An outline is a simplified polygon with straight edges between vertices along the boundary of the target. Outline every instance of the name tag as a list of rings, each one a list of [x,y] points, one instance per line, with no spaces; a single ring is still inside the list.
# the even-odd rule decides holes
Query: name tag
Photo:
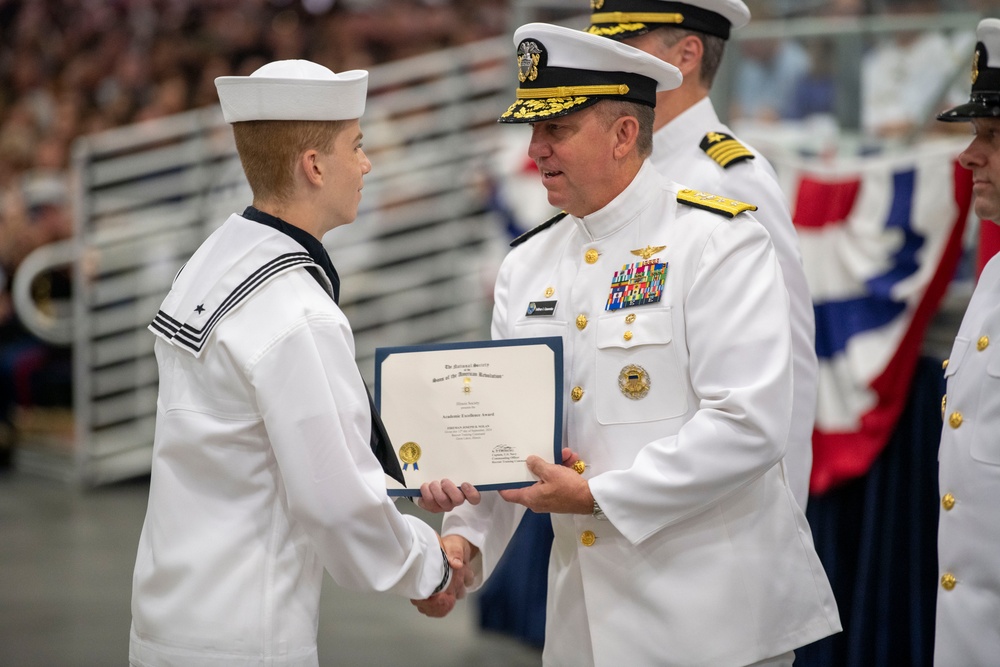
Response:
[[[530,317],[547,316],[553,316],[557,302],[558,301],[553,300],[551,301],[535,301],[529,303],[526,312],[526,316]]]

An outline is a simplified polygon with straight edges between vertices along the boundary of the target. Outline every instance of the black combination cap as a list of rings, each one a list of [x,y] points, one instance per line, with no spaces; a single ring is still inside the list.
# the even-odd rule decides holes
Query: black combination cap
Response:
[[[977,45],[972,59],[971,76],[971,96],[968,102],[948,110],[938,115],[937,120],[948,122],[970,121],[975,118],[1000,118],[1000,19],[988,18],[981,21],[977,28]]]

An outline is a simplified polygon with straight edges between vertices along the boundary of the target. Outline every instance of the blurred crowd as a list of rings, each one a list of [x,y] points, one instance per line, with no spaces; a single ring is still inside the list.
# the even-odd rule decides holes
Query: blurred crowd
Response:
[[[63,352],[42,344],[27,332],[13,312],[10,285],[15,270],[33,249],[72,235],[67,174],[74,140],[83,135],[218,103],[213,80],[219,75],[247,75],[270,59],[307,58],[338,71],[361,68],[498,35],[507,30],[508,0],[0,0],[0,465],[12,440],[11,415],[15,406],[65,400],[66,387],[52,389],[53,379],[68,375],[68,362]],[[44,301],[55,289],[48,276],[31,287],[36,299]]]
[[[919,30],[905,30],[839,41],[834,35],[792,39],[778,37],[740,41],[739,65],[735,74],[729,112],[730,120],[762,122],[799,121],[818,115],[838,113],[838,101],[857,104],[859,132],[871,140],[910,138],[922,129],[936,129],[928,120],[945,108],[965,100],[968,94],[969,53],[974,51],[976,16],[1000,16],[1000,2],[994,0],[805,0],[802,4],[769,0],[747,0],[755,20],[800,18],[837,20],[873,16],[887,21],[928,18],[961,11],[970,15],[966,28],[934,28]],[[853,66],[861,82],[857,99],[837,89],[839,71]]]
[[[368,66],[495,35],[506,29],[506,0],[406,0],[354,2],[319,0],[0,0],[0,192],[5,192],[3,237],[10,237],[11,216],[23,217],[36,202],[25,201],[24,182],[44,181],[47,198],[57,197],[58,177],[67,169],[72,141],[81,135],[217,103],[213,80],[220,75],[247,74],[271,59],[308,58],[338,71]],[[5,248],[0,263],[7,270],[24,248]],[[68,230],[61,226],[32,233],[36,236],[59,236]]]

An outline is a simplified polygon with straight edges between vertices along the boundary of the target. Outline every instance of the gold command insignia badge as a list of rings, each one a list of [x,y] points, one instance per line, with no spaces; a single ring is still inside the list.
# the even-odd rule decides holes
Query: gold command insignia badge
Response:
[[[630,399],[637,400],[644,398],[648,394],[650,387],[650,378],[645,369],[638,365],[630,364],[622,369],[619,375],[618,381],[621,392]]]
[[[974,85],[978,78],[979,71],[978,64],[980,53],[977,49],[974,55],[972,64],[971,77],[971,81]]]
[[[638,256],[645,260],[649,259],[666,248],[666,246],[651,246],[647,245],[645,248],[641,249],[630,250],[631,254]]]
[[[421,456],[421,449],[417,443],[413,442],[406,442],[399,448],[399,456],[403,463],[403,471],[407,470],[408,465],[412,464],[414,470],[419,470],[417,463]]]
[[[518,79],[522,83],[527,80],[534,81],[538,75],[538,65],[540,61],[541,51],[538,45],[534,41],[525,40],[519,45],[517,53],[518,69]]]

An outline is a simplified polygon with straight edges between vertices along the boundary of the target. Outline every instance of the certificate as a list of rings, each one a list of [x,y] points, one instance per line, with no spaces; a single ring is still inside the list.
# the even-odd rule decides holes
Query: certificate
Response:
[[[561,461],[562,414],[562,338],[552,337],[382,348],[376,349],[376,402],[407,482],[404,489],[394,482],[389,487],[390,496],[419,496],[421,483],[447,478],[457,484],[468,482],[483,490],[523,487],[535,482],[524,462],[529,455],[537,455],[550,462]]]

